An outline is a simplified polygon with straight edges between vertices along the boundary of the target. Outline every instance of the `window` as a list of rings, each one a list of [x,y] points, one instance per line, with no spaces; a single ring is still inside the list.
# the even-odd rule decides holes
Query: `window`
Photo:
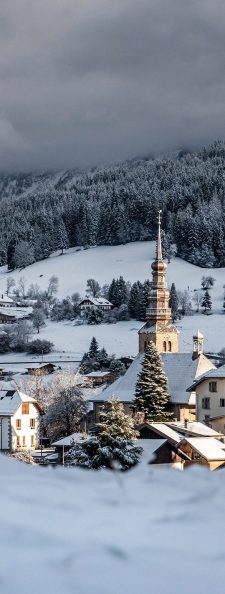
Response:
[[[221,398],[223,399],[220,399],[220,407],[225,407],[225,398]]]
[[[172,344],[170,340],[168,343],[168,351],[171,352],[172,350]]]
[[[22,403],[22,414],[29,414],[29,403]]]
[[[35,419],[31,418],[33,419],[30,419],[30,427],[31,429],[35,429]]]
[[[211,382],[209,382],[209,392],[213,393],[217,392],[217,382],[213,381]]]
[[[31,447],[34,447],[35,443],[35,440],[34,435],[31,435]]]
[[[202,398],[202,409],[210,409],[210,399],[209,397],[206,397]]]
[[[17,419],[16,422],[16,429],[19,429],[17,430],[21,429],[21,419]]]
[[[164,340],[163,345],[163,349],[165,353],[167,350],[166,340],[165,342]]]
[[[26,445],[26,438],[27,437],[23,436],[23,447],[27,446]]]
[[[20,447],[20,438],[21,437],[17,436],[17,447]]]

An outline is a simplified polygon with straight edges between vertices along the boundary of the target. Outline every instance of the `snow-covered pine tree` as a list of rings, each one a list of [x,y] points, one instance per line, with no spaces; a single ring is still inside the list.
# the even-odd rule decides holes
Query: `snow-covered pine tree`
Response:
[[[172,414],[169,410],[169,397],[167,383],[167,379],[164,373],[160,356],[153,342],[150,341],[147,346],[144,358],[142,364],[142,368],[139,374],[137,381],[135,395],[135,405],[137,412],[143,412],[146,421],[159,422],[163,422],[167,421],[171,418]]]
[[[202,313],[206,313],[209,312],[212,308],[212,300],[208,290],[205,290],[204,296],[203,296],[202,300],[201,305],[204,309],[204,312]]]
[[[67,454],[65,459],[66,465],[73,465],[93,469],[107,468],[114,469],[126,470],[137,464],[140,458],[142,452],[142,448],[133,444],[139,434],[134,429],[132,418],[125,415],[122,404],[117,400],[111,400],[106,405],[100,416],[100,421],[97,425],[95,431],[95,435],[79,443],[74,444]]]
[[[93,337],[91,341],[89,349],[88,354],[90,358],[97,358],[97,357],[99,353],[99,348],[98,343],[95,337]]]
[[[171,309],[172,317],[172,318],[174,322],[177,318],[178,316],[178,308],[179,302],[177,293],[176,288],[174,283],[172,283],[170,293],[169,305]]]
[[[97,360],[99,363],[101,367],[107,367],[109,363],[109,357],[105,348],[103,347],[99,352],[97,356]]]
[[[65,224],[62,218],[61,217],[58,223],[57,233],[58,237],[58,247],[61,251],[61,254],[63,254],[65,249],[68,249],[69,245],[69,241],[67,232]]]

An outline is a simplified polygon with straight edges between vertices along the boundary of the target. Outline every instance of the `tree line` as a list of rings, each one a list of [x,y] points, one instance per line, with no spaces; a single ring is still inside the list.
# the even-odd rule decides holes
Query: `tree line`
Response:
[[[60,175],[0,175],[0,198],[1,210],[0,233],[0,265],[7,264],[9,270],[20,267],[24,267],[36,261],[46,258],[55,250],[64,251],[67,247],[102,245],[113,245],[136,241],[155,239],[157,227],[157,210],[162,208],[163,245],[166,256],[170,259],[176,250],[178,255],[186,260],[202,267],[225,266],[225,179],[223,174],[225,153],[225,143],[216,141],[214,144],[197,152],[189,153],[181,152],[176,156],[169,158],[155,158],[129,161],[117,166],[100,168],[93,171],[81,173],[70,171]]]

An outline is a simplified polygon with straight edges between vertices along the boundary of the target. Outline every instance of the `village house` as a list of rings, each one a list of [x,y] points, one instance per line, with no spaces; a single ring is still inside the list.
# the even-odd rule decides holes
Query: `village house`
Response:
[[[17,390],[10,387],[9,389],[0,389],[0,450],[12,452],[23,450],[32,450],[38,447],[39,442],[40,420],[40,416],[44,413],[36,400]]]
[[[100,310],[104,312],[110,311],[113,307],[112,303],[111,303],[106,299],[101,297],[97,298],[91,297],[86,297],[80,302],[79,306],[80,306],[81,313],[85,313],[94,310]]]
[[[1,294],[0,297],[0,308],[9,308],[14,306],[15,304],[15,302],[7,295]]]
[[[33,364],[33,365],[26,368],[27,370],[27,374],[33,376],[43,376],[48,375],[54,372],[56,368],[56,365],[50,362],[45,362],[47,363],[39,363]]]
[[[224,435],[215,431],[201,422],[186,422],[153,423],[149,423],[140,428],[140,437],[143,437],[143,429],[147,426],[148,432],[145,436],[147,442],[154,440],[154,450],[149,461],[150,464],[161,465],[166,465],[183,470],[192,464],[199,464],[207,466],[210,470],[214,470],[225,464],[225,452]],[[157,439],[161,442],[157,448]]]
[[[112,372],[108,371],[94,371],[85,375],[85,378],[87,378],[92,387],[100,386],[109,382],[114,378],[114,374]]]
[[[213,428],[221,433],[225,434],[225,365],[211,370],[203,374],[192,383],[188,388],[189,393],[194,390],[196,394],[196,420],[203,421],[208,424]]]
[[[1,306],[0,304],[0,324],[13,324],[19,321],[20,320],[29,320],[32,312],[32,308],[30,307],[19,307],[14,303],[10,306]]]
[[[12,313],[10,313],[3,311],[0,310],[0,324],[12,324],[16,323],[17,320],[15,315]]]
[[[203,353],[203,335],[198,332],[194,335],[192,352],[186,353],[179,352],[179,331],[172,323],[171,310],[169,306],[169,293],[166,282],[166,276],[167,266],[162,257],[161,232],[161,223],[159,215],[158,234],[156,245],[156,258],[152,265],[152,280],[146,313],[146,321],[144,325],[139,331],[139,352],[124,375],[118,379],[99,394],[90,399],[93,404],[92,416],[89,412],[89,422],[94,424],[99,421],[99,415],[102,405],[112,398],[117,398],[123,403],[126,414],[133,415],[136,383],[144,357],[147,344],[150,340],[155,344],[161,356],[164,371],[168,381],[168,389],[172,411],[176,420],[194,420],[196,415],[196,402],[195,389],[187,393],[187,389],[196,378],[216,367]]]

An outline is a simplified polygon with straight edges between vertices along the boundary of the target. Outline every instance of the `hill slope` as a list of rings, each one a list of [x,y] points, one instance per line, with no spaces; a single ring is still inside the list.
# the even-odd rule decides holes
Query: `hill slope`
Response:
[[[225,179],[224,174],[225,146],[222,142],[196,153],[178,154],[168,158],[134,160],[112,167],[98,169],[94,171],[79,173],[73,170],[54,174],[46,173],[35,175],[0,176],[0,203],[1,209],[0,232],[0,263],[4,265],[7,261],[10,268],[22,266],[47,257],[55,250],[64,247],[92,245],[114,245],[154,238],[156,229],[156,215],[159,208],[163,210],[164,248],[166,252],[171,251],[171,245],[175,242],[180,256],[188,261],[205,267],[225,265],[225,229],[224,225],[225,213]]]
[[[42,290],[46,288],[50,277],[54,274],[59,277],[59,297],[63,298],[78,291],[84,296],[87,278],[94,277],[102,285],[121,275],[128,281],[144,280],[151,277],[151,264],[155,255],[155,242],[137,242],[121,246],[102,246],[86,250],[76,251],[70,250],[63,256],[56,254],[46,260],[34,264],[21,271],[15,271],[9,274],[17,281],[23,275],[27,288],[30,283],[38,283]],[[202,275],[209,273],[216,279],[215,285],[211,291],[214,316],[205,316],[201,314],[185,317],[178,324],[180,332],[180,350],[185,352],[192,351],[192,335],[199,327],[205,336],[205,350],[217,352],[225,346],[225,316],[222,312],[225,276],[225,269],[211,269],[205,270],[184,261],[179,258],[174,258],[168,266],[168,287],[174,281],[177,288],[183,290],[189,287],[192,298],[194,298],[195,290],[200,288]],[[119,355],[136,355],[138,348],[138,339],[137,332],[143,323],[133,321],[121,322],[115,325],[102,324],[98,326],[87,325],[74,328],[73,322],[47,322],[47,326],[41,331],[41,336],[53,341],[56,350],[70,352],[77,358],[81,358],[84,351],[88,349],[92,336],[95,335],[101,346],[105,346],[109,353],[115,353]],[[0,270],[0,292],[4,292],[6,288],[6,281],[9,276],[4,266]],[[13,358],[10,354],[1,356],[2,362]],[[19,361],[22,356],[18,355]]]

